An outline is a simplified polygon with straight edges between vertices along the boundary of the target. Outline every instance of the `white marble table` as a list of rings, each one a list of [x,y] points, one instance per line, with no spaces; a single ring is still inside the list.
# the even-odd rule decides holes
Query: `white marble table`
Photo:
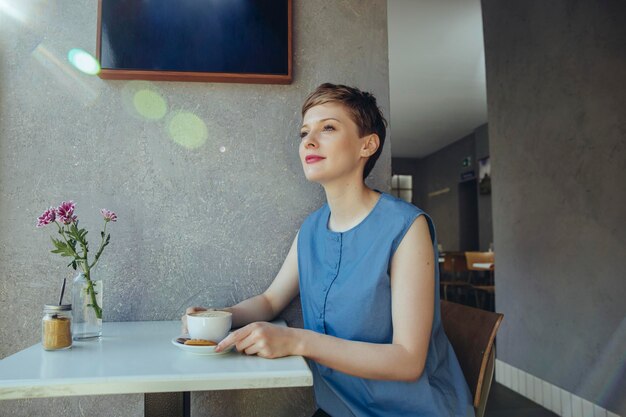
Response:
[[[299,356],[271,359],[243,355],[235,351],[221,355],[197,355],[182,351],[171,343],[172,338],[180,335],[180,321],[163,321],[159,322],[104,322],[103,337],[98,341],[75,342],[71,349],[60,351],[44,351],[40,343],[0,360],[0,399],[10,399],[87,395],[194,391],[257,388],[312,386],[312,375],[304,359]]]
[[[493,263],[474,263],[472,264],[474,268],[487,270],[491,269],[494,265]]]

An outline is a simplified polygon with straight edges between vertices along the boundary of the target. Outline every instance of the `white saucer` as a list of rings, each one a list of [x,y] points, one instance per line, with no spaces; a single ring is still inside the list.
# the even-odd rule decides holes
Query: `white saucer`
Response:
[[[221,355],[229,352],[233,350],[234,345],[232,345],[227,349],[223,351],[219,352],[215,352],[216,346],[201,346],[187,345],[177,342],[178,337],[171,340],[172,344],[184,351],[195,354],[202,355]]]

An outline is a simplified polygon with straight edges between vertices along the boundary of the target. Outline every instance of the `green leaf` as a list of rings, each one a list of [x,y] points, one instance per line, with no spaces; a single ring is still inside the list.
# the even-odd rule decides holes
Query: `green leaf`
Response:
[[[87,232],[86,231],[85,229],[77,229],[76,227],[75,234],[78,239],[82,241]]]

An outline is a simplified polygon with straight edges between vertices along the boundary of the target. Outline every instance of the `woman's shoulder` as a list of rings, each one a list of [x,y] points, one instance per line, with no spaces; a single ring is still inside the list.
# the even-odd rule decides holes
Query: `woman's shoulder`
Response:
[[[386,229],[391,232],[390,235],[392,239],[391,248],[391,253],[393,254],[416,219],[423,214],[425,215],[430,227],[430,219],[424,211],[411,203],[389,194],[383,194],[385,201],[385,210],[381,210],[382,216],[382,221],[386,221],[388,225]]]
[[[415,217],[425,212],[418,207],[408,202],[393,195],[383,192],[381,196],[382,201],[381,202],[383,206],[382,208],[386,215],[395,215],[404,216]]]

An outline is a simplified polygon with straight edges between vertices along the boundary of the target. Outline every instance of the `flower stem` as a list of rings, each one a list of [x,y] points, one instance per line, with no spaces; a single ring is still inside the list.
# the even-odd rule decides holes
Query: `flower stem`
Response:
[[[87,293],[90,297],[91,301],[91,306],[94,310],[97,318],[102,320],[102,308],[97,304],[96,294],[93,281],[90,279],[89,272],[84,275],[87,282]]]
[[[96,254],[93,262],[90,266],[90,268],[93,268],[98,261],[100,256],[101,255],[105,245],[106,233],[107,221],[105,221],[104,227],[103,229],[101,241],[100,246]]]

